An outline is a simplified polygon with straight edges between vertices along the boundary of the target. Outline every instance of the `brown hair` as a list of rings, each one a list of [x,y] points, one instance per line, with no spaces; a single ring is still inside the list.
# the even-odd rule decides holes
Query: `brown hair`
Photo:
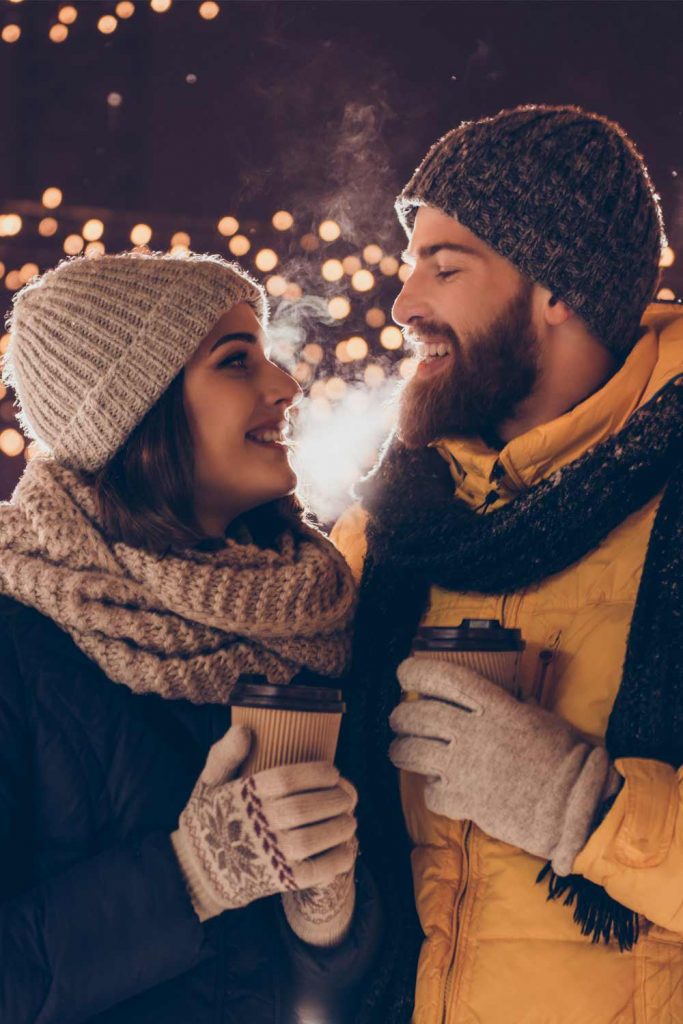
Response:
[[[203,543],[220,543],[205,534],[195,517],[193,500],[194,482],[194,460],[190,432],[183,401],[183,374],[182,370],[131,434],[124,445],[102,469],[91,476],[103,528],[109,540],[147,549],[160,554],[172,549],[195,547]],[[303,508],[294,495],[254,509],[241,517],[256,543],[263,547],[271,546],[285,529],[300,529],[305,517]]]

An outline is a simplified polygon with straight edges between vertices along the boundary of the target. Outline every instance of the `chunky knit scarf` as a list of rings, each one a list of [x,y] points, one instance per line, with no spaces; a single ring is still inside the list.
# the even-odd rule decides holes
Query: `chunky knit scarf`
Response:
[[[624,429],[498,511],[484,515],[453,499],[453,483],[445,463],[433,449],[411,452],[391,443],[375,472],[361,486],[362,501],[369,512],[368,551],[361,586],[349,707],[354,721],[346,723],[353,740],[346,769],[366,784],[359,810],[362,847],[385,891],[390,918],[382,964],[376,975],[374,999],[384,1001],[383,1022],[406,1021],[410,1015],[417,953],[422,939],[412,903],[409,849],[394,772],[386,754],[391,737],[386,720],[401,697],[394,670],[408,653],[432,586],[494,594],[528,587],[580,560],[631,514],[664,490],[654,525],[631,627],[621,686],[609,722],[605,746],[612,757],[654,758],[678,768],[683,762],[683,377],[678,377],[631,417]],[[607,941],[611,935],[626,949],[637,939],[637,916],[611,899],[601,888],[578,876],[561,879],[550,877],[549,898],[564,897],[583,933]]]
[[[228,540],[218,551],[187,550],[161,555],[107,540],[99,524],[93,490],[80,476],[48,458],[30,461],[10,503],[0,504],[0,592],[34,608],[55,621],[111,679],[141,693],[154,692],[166,698],[183,698],[196,703],[224,703],[240,673],[264,674],[274,684],[286,684],[303,668],[329,677],[344,673],[350,653],[350,625],[354,608],[354,583],[341,557],[317,531],[305,526],[281,535],[274,550]]]

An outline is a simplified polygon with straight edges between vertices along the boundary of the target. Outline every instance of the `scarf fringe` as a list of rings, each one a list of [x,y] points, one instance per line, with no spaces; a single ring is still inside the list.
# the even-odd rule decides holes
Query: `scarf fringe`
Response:
[[[547,877],[548,883],[547,901],[556,901],[562,899],[565,906],[574,907],[573,919],[579,926],[583,935],[590,936],[593,943],[603,941],[606,945],[614,938],[622,952],[631,950],[638,940],[640,928],[638,915],[610,897],[603,888],[578,875],[560,876],[556,875],[549,861],[541,870],[536,879],[537,883],[542,883]]]

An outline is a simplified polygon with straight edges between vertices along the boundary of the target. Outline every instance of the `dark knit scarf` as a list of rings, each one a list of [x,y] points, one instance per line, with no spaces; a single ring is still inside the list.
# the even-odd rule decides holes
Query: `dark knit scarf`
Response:
[[[656,758],[677,768],[683,763],[683,477],[683,375],[672,381],[630,418],[625,428],[494,513],[475,512],[453,497],[453,482],[444,460],[433,449],[411,452],[392,442],[375,471],[358,488],[370,516],[367,533],[368,551],[362,578],[346,736],[354,743],[347,753],[349,770],[362,784],[363,799],[359,805],[361,848],[384,892],[388,915],[386,944],[369,1001],[381,1008],[382,1024],[409,1020],[413,998],[416,960],[422,937],[414,911],[409,842],[402,817],[396,774],[386,754],[391,738],[387,716],[401,698],[395,668],[408,654],[433,584],[450,590],[497,594],[529,587],[579,561],[633,513],[664,490],[654,524],[630,630],[622,681],[609,721],[605,744],[611,757]],[[549,876],[549,899],[563,896],[582,932],[596,940],[614,937],[624,950],[637,940],[637,916],[610,898],[600,887],[577,875],[559,879],[546,867],[539,877]]]

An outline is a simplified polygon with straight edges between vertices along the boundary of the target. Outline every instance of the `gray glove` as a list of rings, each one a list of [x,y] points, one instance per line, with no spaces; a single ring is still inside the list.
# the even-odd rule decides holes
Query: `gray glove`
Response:
[[[401,703],[392,713],[389,724],[399,737],[392,742],[389,754],[395,767],[429,777],[424,791],[427,808],[455,820],[471,820],[487,834],[550,861],[557,875],[569,875],[574,859],[587,840],[601,801],[618,789],[620,780],[604,748],[591,745],[568,723],[552,713],[515,700],[502,689],[471,669],[441,661],[410,657],[399,666],[398,675],[402,690],[419,694],[423,699]]]
[[[334,885],[327,901],[327,912],[339,911],[334,923],[347,928],[353,909],[353,876],[344,885],[336,879],[351,874],[357,853],[355,817],[356,792],[331,763],[314,762],[274,768],[232,780],[252,743],[249,729],[235,725],[210,749],[207,762],[171,838],[196,913],[201,920],[275,894]],[[306,941],[316,941],[315,921],[306,920]],[[328,920],[320,944],[331,942]]]

